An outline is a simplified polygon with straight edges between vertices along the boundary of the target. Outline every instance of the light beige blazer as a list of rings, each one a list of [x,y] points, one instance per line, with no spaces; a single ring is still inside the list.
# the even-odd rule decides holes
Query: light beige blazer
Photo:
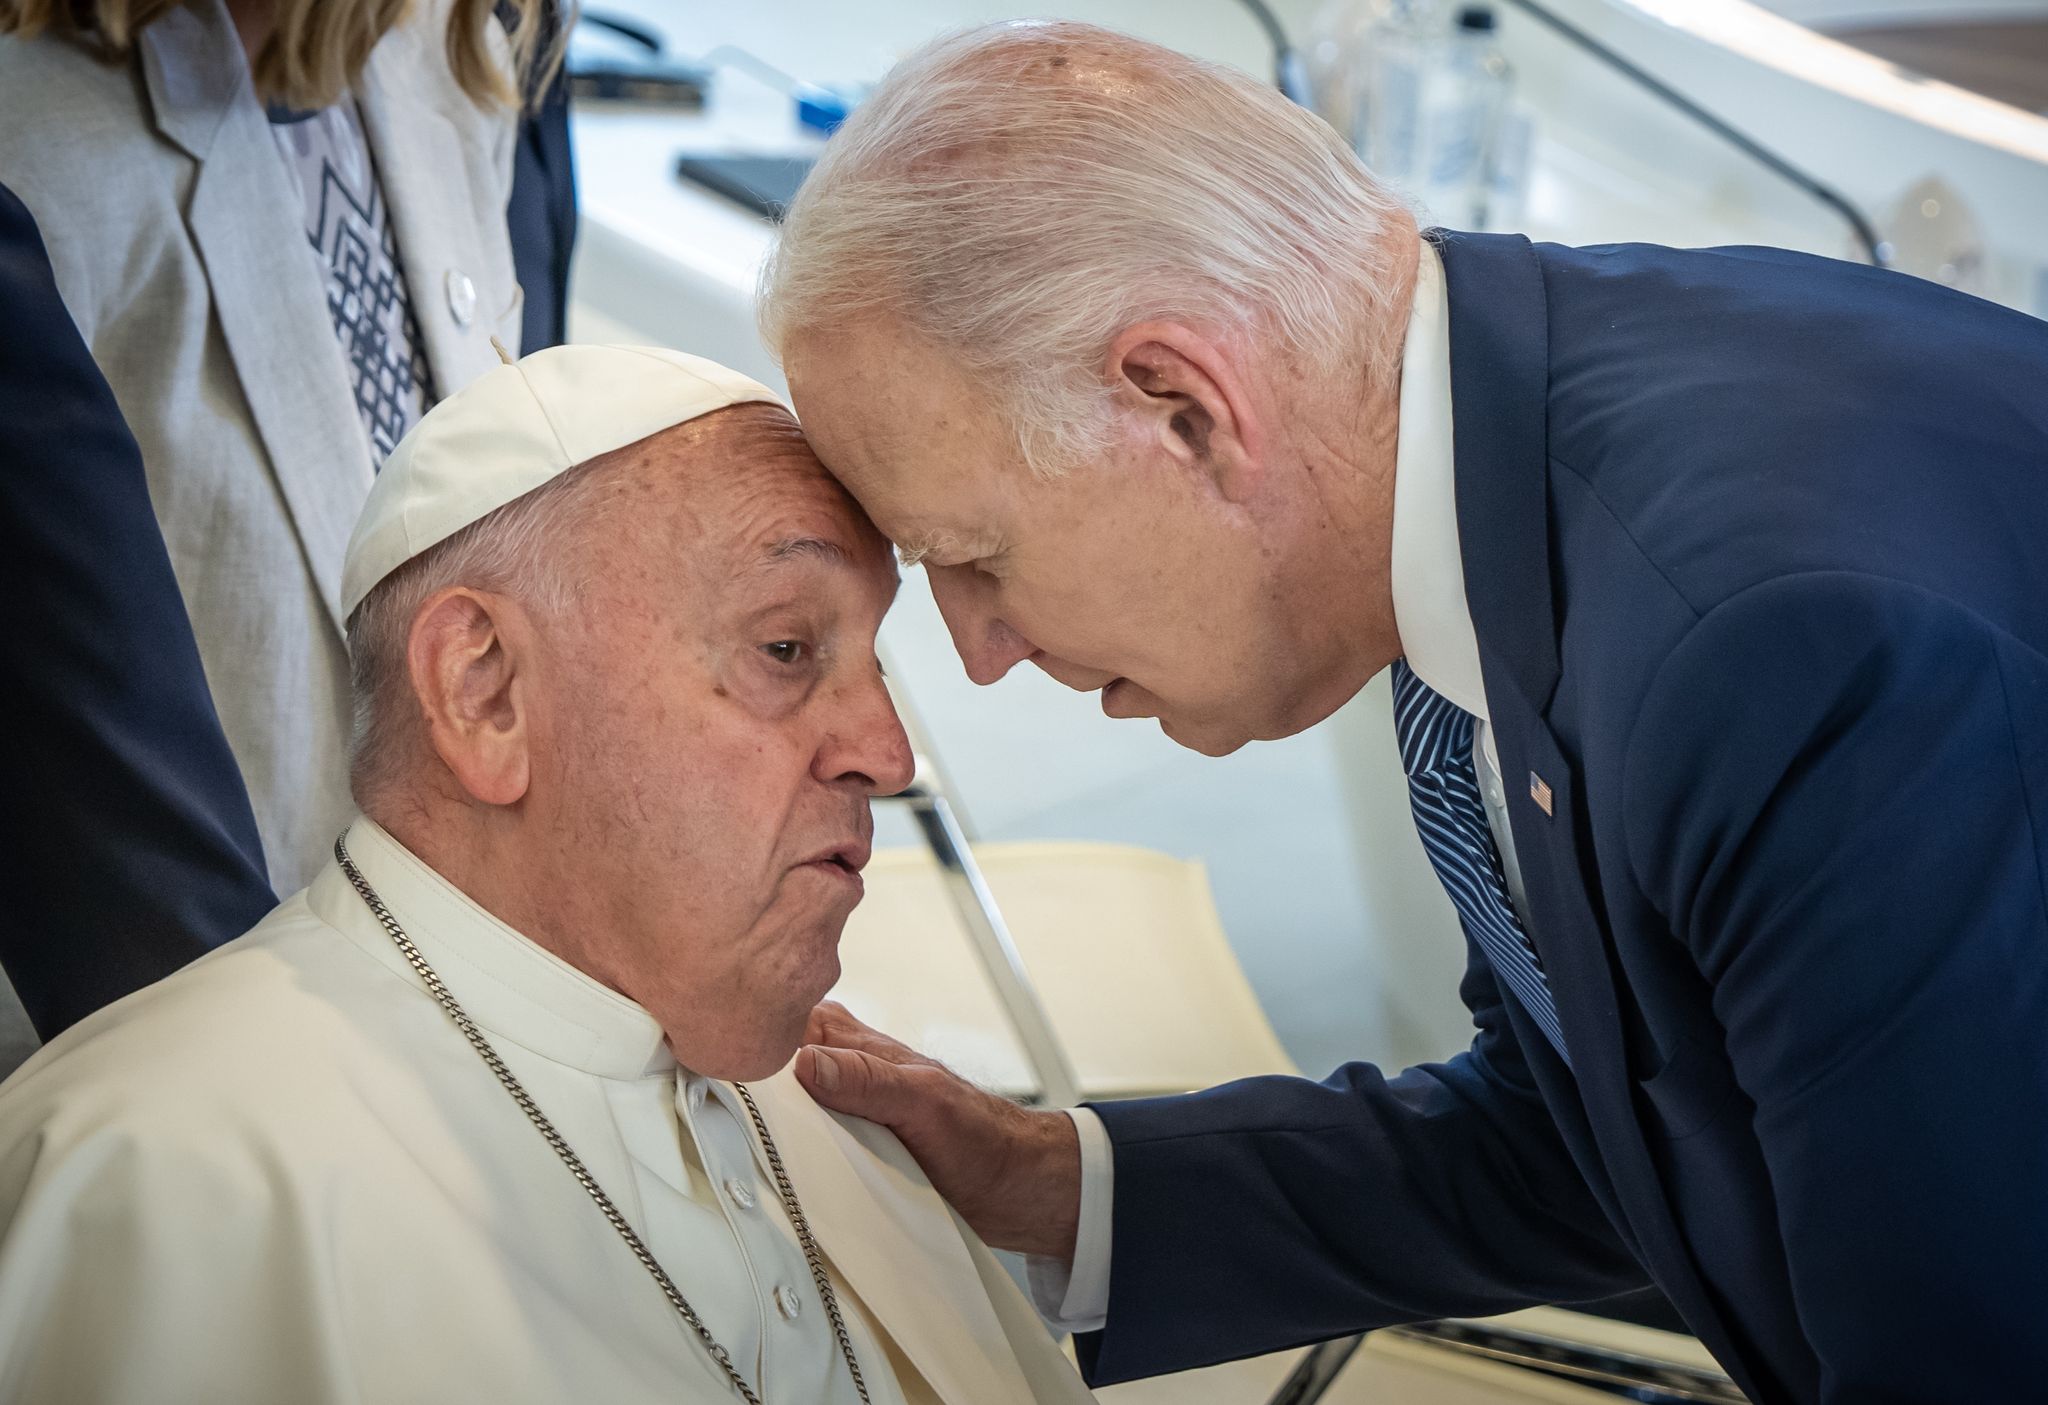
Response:
[[[303,205],[251,87],[242,51],[220,0],[197,0],[147,27],[131,62],[110,67],[65,40],[0,38],[0,177],[38,218],[62,294],[139,440],[151,492],[222,722],[248,786],[275,888],[288,894],[310,881],[353,809],[347,791],[348,684],[338,584],[344,545],[372,478],[372,458],[325,301],[324,280],[303,228]],[[492,335],[517,352],[521,308],[506,227],[516,113],[476,108],[455,86],[442,52],[448,0],[426,0],[374,50],[358,94],[437,393],[445,396],[497,363]]]

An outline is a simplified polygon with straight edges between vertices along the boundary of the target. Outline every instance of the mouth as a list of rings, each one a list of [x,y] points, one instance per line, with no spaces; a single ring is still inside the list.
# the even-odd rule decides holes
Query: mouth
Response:
[[[858,889],[865,889],[861,872],[871,856],[871,843],[864,840],[851,840],[823,850],[797,865],[800,869],[815,870],[835,881],[847,883]]]

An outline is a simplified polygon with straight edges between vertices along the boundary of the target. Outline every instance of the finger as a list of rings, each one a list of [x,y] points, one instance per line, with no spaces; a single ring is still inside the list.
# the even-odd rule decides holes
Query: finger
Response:
[[[902,1064],[926,1061],[916,1051],[889,1036],[869,1027],[836,1002],[827,1001],[814,1008],[807,1023],[805,1039],[808,1044],[863,1051],[894,1063]]]
[[[837,1001],[827,1000],[815,1007],[809,1019],[809,1032],[817,1036],[808,1042],[829,1043],[843,1047],[855,1047],[864,1040],[876,1037],[877,1033]]]
[[[844,1007],[833,1001],[819,1003],[809,1014],[803,1039],[804,1044],[814,1044],[827,1042],[828,1029],[844,1013]]]

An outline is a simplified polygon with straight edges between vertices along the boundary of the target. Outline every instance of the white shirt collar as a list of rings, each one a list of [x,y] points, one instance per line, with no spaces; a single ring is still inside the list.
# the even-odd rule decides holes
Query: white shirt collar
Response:
[[[645,1009],[585,974],[500,921],[415,856],[373,820],[358,815],[346,833],[348,855],[464,1009],[486,1031],[546,1059],[601,1077],[625,1080],[677,1072],[661,1027]],[[418,982],[395,945],[335,863],[317,878],[307,897],[317,913],[376,958]]]
[[[1422,240],[1412,309],[1402,360],[1391,541],[1391,584],[1396,624],[1408,664],[1424,684],[1483,722],[1488,718],[1477,639],[1466,598],[1456,512],[1448,302],[1440,257],[1431,242]]]

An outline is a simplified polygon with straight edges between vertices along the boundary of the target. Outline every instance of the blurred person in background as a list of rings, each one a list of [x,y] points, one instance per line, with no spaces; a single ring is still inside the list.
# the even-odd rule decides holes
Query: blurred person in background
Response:
[[[225,734],[243,773],[274,887],[289,893],[308,878],[349,813],[345,756],[350,721],[337,573],[347,533],[382,458],[428,406],[499,362],[491,340],[517,351],[523,330],[559,337],[574,216],[563,97],[555,79],[561,27],[547,0],[196,0],[0,1],[0,172],[44,229],[59,289],[139,444],[152,498]],[[35,998],[37,1030],[46,1039],[88,1005],[75,993]],[[525,320],[520,271],[533,281],[534,317]],[[50,938],[87,948],[105,929]]]
[[[2007,1400],[2038,1393],[2048,1353],[2048,608],[2048,323],[1905,275],[1771,249],[1560,248],[1510,236],[1417,231],[1415,219],[1323,123],[1246,76],[1085,25],[1014,25],[950,37],[905,60],[836,134],[787,214],[763,306],[807,434],[825,462],[928,578],[969,676],[987,684],[1024,662],[1207,755],[1303,731],[1390,671],[1396,735],[1419,837],[1465,927],[1471,1047],[1398,1074],[1354,1062],[1321,1083],[1275,1077],[1067,1115],[1018,1110],[828,1009],[798,1067],[823,1102],[891,1125],[989,1242],[1040,1254],[1048,1306],[1077,1330],[1095,1383],[1177,1370],[1403,1321],[1603,1298],[1653,1282],[1756,1401]]]
[[[532,352],[566,342],[571,262],[579,223],[570,132],[567,66],[556,62],[537,62],[527,65],[527,104],[516,143],[507,223],[522,300],[521,352]],[[544,7],[535,51],[542,56],[557,53],[566,44],[564,26],[573,26],[576,12],[568,5],[551,0]],[[500,8],[501,20],[511,12]]]
[[[4,562],[8,625],[0,634],[0,669],[11,708],[10,743],[0,754],[0,792],[18,817],[0,851],[0,890],[9,895],[0,931],[0,959],[39,1030],[54,1031],[171,971],[254,922],[275,903],[243,782],[220,726],[150,501],[142,460],[114,399],[63,306],[34,220],[10,191],[0,189],[0,513],[0,562]],[[29,1030],[0,1043],[0,1073],[12,1068],[33,1046]]]

